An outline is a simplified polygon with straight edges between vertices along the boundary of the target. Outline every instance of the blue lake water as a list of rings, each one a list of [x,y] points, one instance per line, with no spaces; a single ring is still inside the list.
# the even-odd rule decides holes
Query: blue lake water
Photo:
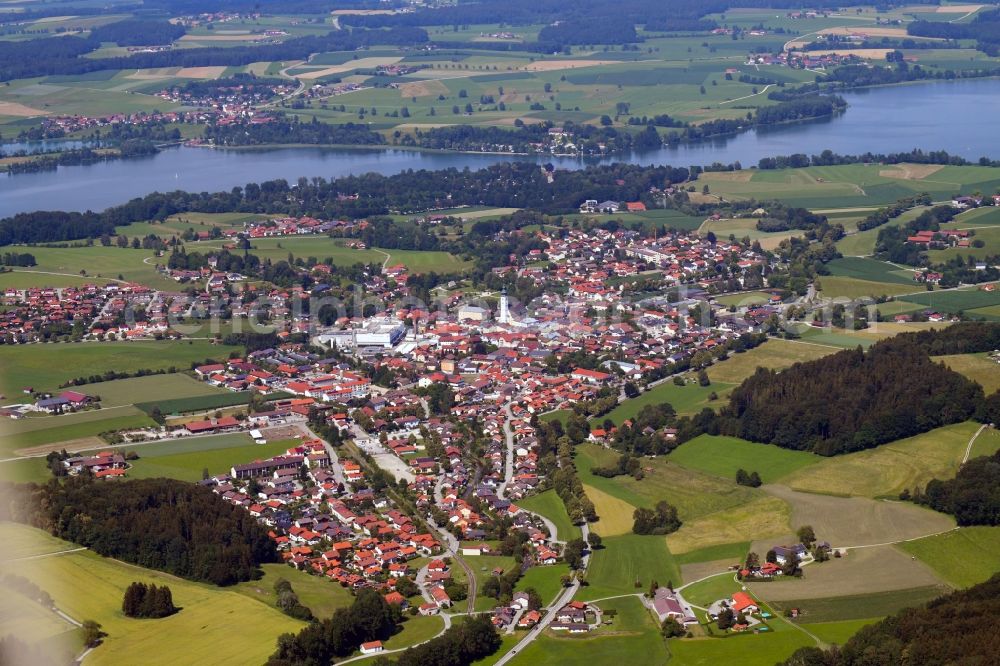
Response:
[[[35,210],[99,210],[157,190],[220,191],[251,182],[319,176],[326,178],[370,172],[392,174],[408,169],[478,168],[516,158],[553,163],[562,168],[577,168],[602,161],[542,156],[523,158],[490,155],[433,153],[393,149],[375,150],[308,147],[253,150],[219,150],[181,146],[167,149],[147,158],[59,168],[55,171],[0,177],[0,217]],[[817,154],[826,149],[842,154],[901,152],[913,149],[942,150],[973,160],[983,156],[1000,159],[1000,79],[982,79],[918,84],[857,91],[843,95],[850,105],[846,112],[834,118],[751,131],[732,137],[603,160],[682,166],[739,162],[745,167],[754,166],[763,157],[798,153]]]

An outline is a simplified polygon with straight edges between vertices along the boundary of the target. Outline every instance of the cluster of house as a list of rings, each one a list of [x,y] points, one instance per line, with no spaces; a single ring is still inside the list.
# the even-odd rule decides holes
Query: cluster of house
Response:
[[[386,495],[366,487],[364,474],[357,462],[332,460],[321,440],[307,440],[276,457],[233,466],[228,474],[215,476],[203,482],[229,503],[241,507],[269,529],[269,533],[284,561],[289,565],[327,578],[353,590],[370,587],[383,592],[388,602],[407,607],[408,601],[395,588],[402,578],[414,580],[416,572],[410,562],[418,558],[430,558],[442,552],[441,545],[432,534],[425,532]],[[438,560],[435,590],[446,577],[447,565]],[[446,594],[434,608],[451,606]],[[421,608],[427,614],[431,608]]]
[[[249,115],[260,104],[279,96],[287,95],[296,89],[295,82],[270,79],[265,83],[249,79],[239,79],[226,86],[216,86],[208,90],[189,89],[182,85],[175,85],[158,92],[156,96],[167,101],[182,104],[189,107],[194,107],[212,109],[226,115]]]
[[[231,359],[227,362],[203,365],[195,368],[195,374],[208,383],[235,391],[254,390],[264,393],[284,392],[329,403],[333,402],[344,403],[364,398],[371,392],[371,381],[339,360],[331,358],[322,358],[295,345],[288,345],[281,348],[270,348],[250,353],[246,359]]]
[[[101,116],[73,115],[64,115],[47,117],[42,119],[42,131],[47,136],[61,136],[68,133],[90,129],[107,127],[115,125],[124,125],[139,126],[166,123],[192,123],[205,122],[212,117],[204,114],[188,111],[180,111],[162,112],[155,111],[151,112],[119,113]]]
[[[823,51],[815,53],[807,51],[790,50],[776,53],[749,54],[746,64],[754,66],[765,65],[784,66],[801,69],[825,69],[846,64],[853,64],[862,62],[861,58],[847,51],[836,53]]]
[[[279,236],[287,236],[317,234],[328,234],[334,231],[348,231],[356,228],[363,229],[367,223],[357,223],[343,220],[325,221],[305,216],[303,217],[288,217],[263,221],[248,222],[243,230],[230,229],[223,232],[228,236],[244,235],[252,239]]]
[[[0,303],[4,307],[0,311],[0,336],[4,337],[6,342],[33,342],[52,335],[59,336],[73,333],[75,326],[82,322],[85,326],[84,331],[89,331],[91,326],[99,326],[105,329],[114,328],[112,335],[117,336],[120,330],[115,324],[130,306],[146,306],[154,299],[155,293],[152,289],[138,284],[114,282],[103,285],[87,284],[77,287],[53,288],[5,289]],[[135,335],[121,331],[122,339]]]
[[[175,17],[170,19],[171,23],[188,27],[196,27],[201,25],[227,23],[239,21],[257,21],[261,16],[259,12],[245,13],[218,11]]]

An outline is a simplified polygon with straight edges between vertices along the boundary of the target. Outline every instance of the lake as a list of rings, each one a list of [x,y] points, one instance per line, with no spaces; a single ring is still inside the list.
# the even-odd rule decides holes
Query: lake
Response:
[[[317,176],[327,178],[370,172],[392,174],[408,169],[480,168],[499,162],[520,159],[554,163],[559,168],[578,168],[591,164],[621,162],[683,166],[739,162],[745,167],[755,165],[763,157],[796,153],[817,154],[826,149],[842,154],[902,152],[913,149],[942,150],[973,160],[983,156],[1000,159],[1000,134],[995,121],[1000,115],[1000,79],[984,79],[917,84],[857,91],[842,95],[850,103],[847,112],[834,118],[755,130],[732,137],[601,160],[544,156],[523,157],[491,155],[434,153],[393,149],[339,149],[315,147],[248,150],[222,150],[180,146],[146,158],[58,168],[47,172],[0,177],[0,217],[35,210],[100,210],[155,191],[222,191],[251,182]]]

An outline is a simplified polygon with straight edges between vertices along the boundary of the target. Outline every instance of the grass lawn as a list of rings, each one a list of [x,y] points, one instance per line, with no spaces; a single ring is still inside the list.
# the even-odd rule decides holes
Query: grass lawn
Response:
[[[546,517],[555,524],[559,540],[568,541],[581,536],[580,528],[572,524],[562,501],[553,489],[524,499],[516,502],[517,506]]]
[[[89,448],[102,446],[102,440],[96,438],[100,433],[113,430],[151,426],[156,424],[145,413],[131,406],[88,411],[69,414],[28,418],[0,423],[0,452],[8,453],[18,449],[65,442],[76,444],[70,448]]]
[[[416,273],[425,273],[433,271],[444,273],[460,272],[469,267],[470,263],[448,253],[440,251],[396,250],[381,250],[377,248],[362,250],[345,247],[342,239],[333,239],[313,236],[287,238],[257,239],[253,241],[251,252],[262,259],[269,258],[273,261],[287,258],[288,253],[304,259],[311,256],[321,260],[330,257],[335,265],[352,265],[356,263],[383,263],[389,254],[387,266],[403,264]],[[221,246],[221,241],[205,241],[204,246]],[[196,248],[203,244],[191,244]]]
[[[804,624],[803,627],[818,637],[825,642],[833,644],[842,645],[862,628],[870,624],[877,622],[881,618],[869,618],[863,619]]]
[[[771,601],[767,603],[778,612],[797,607],[802,612],[801,619],[803,623],[810,623],[865,619],[890,615],[903,608],[921,605],[943,594],[942,588],[937,586],[926,586],[901,590],[822,598],[791,600],[779,602]]]
[[[0,559],[0,563],[45,554],[55,553],[77,547],[76,545],[54,537],[43,531],[30,528],[18,523],[6,522],[0,522],[0,539],[4,545]]]
[[[814,641],[800,631],[780,631],[761,634],[733,635],[722,638],[714,637],[695,639],[672,639],[667,643],[672,663],[685,666],[714,666],[725,663],[738,663],[756,666],[769,666],[785,660],[798,648],[814,645]]]
[[[721,405],[723,400],[710,401],[709,396],[713,393],[720,394],[727,389],[732,388],[731,384],[714,384],[705,388],[695,383],[689,383],[679,387],[671,381],[667,381],[648,391],[643,392],[637,397],[625,400],[609,413],[596,419],[595,423],[601,423],[608,418],[617,425],[636,416],[646,405],[657,405],[669,402],[679,415],[694,414],[701,411],[704,407]]]
[[[846,276],[823,276],[818,278],[821,295],[828,298],[837,298],[858,299],[870,297],[875,298],[881,296],[895,296],[913,293],[918,290],[917,286],[895,283],[864,280]]]
[[[61,343],[8,346],[0,346],[0,365],[4,370],[0,375],[0,393],[15,401],[24,387],[53,391],[61,384],[73,378],[103,373],[107,371],[132,372],[142,369],[188,369],[193,361],[200,363],[207,359],[225,360],[231,351],[239,351],[238,347],[211,344],[209,341],[194,340],[190,341],[156,341]]]
[[[608,479],[592,474],[590,470],[596,466],[608,466],[617,461],[618,453],[590,444],[577,446],[577,467],[583,483],[636,507],[652,507],[659,501],[664,499],[676,506],[682,520],[688,520],[728,508],[743,505],[758,495],[759,491],[737,485],[733,482],[710,475],[687,469],[670,462],[668,457],[642,458],[644,478],[639,480],[627,475]]]
[[[922,487],[932,478],[950,478],[955,475],[969,440],[980,426],[976,423],[966,422],[947,426],[872,449],[823,459],[817,463],[800,469],[782,481],[794,489],[817,493],[840,495],[846,494],[870,497],[896,496],[904,489]]]
[[[76,287],[91,284],[106,284],[107,279],[69,275],[55,275],[28,270],[16,269],[10,272],[0,273],[0,289],[5,290],[9,288],[15,289]]]
[[[273,651],[277,637],[282,633],[298,631],[305,624],[288,617],[266,603],[251,603],[237,591],[188,581],[102,557],[87,550],[53,557],[4,563],[0,567],[6,573],[16,573],[35,582],[52,596],[58,606],[77,619],[93,619],[101,624],[108,637],[88,658],[88,664],[162,664],[164,655],[176,652],[177,642],[183,641],[185,659],[191,663],[242,664],[263,662]],[[121,614],[121,598],[126,587],[135,580],[171,586],[175,604],[183,609],[172,617],[155,620],[131,619]],[[21,526],[21,530],[42,533]]]
[[[231,391],[210,385],[180,372],[161,375],[153,375],[88,384],[78,389],[88,394],[100,396],[102,406],[106,407],[135,404],[143,402],[214,395],[232,395]]]
[[[742,468],[748,472],[757,471],[765,483],[775,482],[797,470],[819,462],[821,458],[813,454],[785,449],[778,447],[748,442],[734,437],[702,435],[680,446],[669,455],[669,460],[688,468],[697,470],[734,480],[737,471]]]
[[[1000,569],[1000,527],[987,527],[966,527],[956,531],[900,544],[899,548],[916,557],[932,568],[937,574],[956,587],[965,588],[986,580]]]
[[[547,631],[522,651],[511,663],[518,665],[549,664],[555,665],[574,664],[582,665],[616,663],[635,664],[662,664],[668,659],[665,644],[652,617],[637,597],[606,601],[600,604],[602,610],[613,609],[617,612],[610,626],[602,626],[590,634],[573,636],[551,631]]]
[[[518,591],[524,591],[532,588],[537,591],[545,605],[551,603],[562,589],[561,577],[569,572],[567,565],[556,565],[552,566],[538,566],[529,568],[515,586]]]
[[[970,459],[979,456],[991,455],[1000,449],[1000,431],[995,428],[987,428],[977,438],[974,443],[970,455]]]
[[[155,262],[143,263],[154,254],[149,250],[95,245],[88,247],[64,247],[32,246],[28,251],[36,257],[37,263],[33,270],[83,277],[121,279],[146,285],[153,288],[176,289],[177,283],[159,274],[155,268]]]
[[[830,347],[787,340],[772,339],[751,350],[740,354],[732,354],[725,360],[714,364],[707,369],[707,373],[714,386],[718,383],[738,384],[755,372],[759,366],[777,370],[791,366],[795,363],[817,359],[840,350]]]
[[[477,611],[489,610],[497,606],[499,602],[495,598],[482,595],[484,583],[494,575],[493,570],[498,568],[506,572],[516,565],[513,557],[505,556],[473,556],[465,558],[478,582],[477,588],[480,594],[475,601],[475,607]]]
[[[136,447],[141,459],[133,462],[128,474],[129,478],[145,478],[162,477],[194,482],[200,480],[205,469],[211,474],[227,473],[232,466],[264,459],[282,454],[289,448],[298,444],[298,440],[288,440],[260,445],[251,443],[229,448],[217,448],[173,454],[151,454],[142,447]]]
[[[275,582],[281,579],[289,581],[301,602],[311,610],[319,618],[329,618],[337,608],[347,607],[353,602],[354,598],[350,591],[339,584],[320,576],[315,576],[303,571],[297,570],[287,565],[273,563],[262,565],[263,577],[258,580],[239,583],[232,589],[246,596],[272,606],[276,603],[277,598],[274,589]]]
[[[987,396],[1000,390],[1000,363],[990,359],[986,353],[966,354],[932,357],[935,361],[942,362],[951,369],[980,384]]]
[[[592,554],[586,578],[588,585],[581,588],[578,598],[586,600],[646,591],[654,579],[661,585],[680,584],[681,576],[680,569],[667,547],[666,541],[663,536],[626,534],[603,539],[603,546]],[[636,588],[636,580],[641,585]]]
[[[694,605],[706,608],[715,601],[724,598],[731,598],[732,594],[742,589],[742,585],[734,579],[733,572],[727,572],[695,583],[683,588],[682,593],[685,599]]]
[[[565,426],[567,418],[573,414],[572,410],[568,409],[562,409],[556,410],[544,414],[539,417],[539,420],[546,422],[556,420],[560,421],[564,427]]]
[[[742,560],[749,551],[750,545],[749,541],[725,544],[703,548],[676,555],[677,564],[683,565],[726,560],[730,560],[734,563]]]
[[[743,292],[718,296],[715,300],[719,303],[726,306],[746,306],[766,304],[770,301],[770,293],[758,291],[752,291],[750,292]]]

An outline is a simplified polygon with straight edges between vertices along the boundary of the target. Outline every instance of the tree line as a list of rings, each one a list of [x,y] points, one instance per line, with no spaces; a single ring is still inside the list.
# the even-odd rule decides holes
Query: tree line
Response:
[[[0,518],[28,524],[45,530],[57,537],[80,544],[100,554],[193,580],[228,586],[258,577],[260,564],[277,561],[277,553],[265,529],[245,511],[226,502],[207,488],[171,479],[149,479],[102,483],[82,475],[61,481],[54,479],[44,485],[28,484],[15,487],[13,502],[0,508]]]
[[[954,478],[945,480],[935,479],[929,481],[923,492],[914,493],[912,498],[915,502],[954,516],[959,526],[984,525],[994,526],[1000,524],[1000,450],[989,456],[983,456],[972,459],[962,466]]]

